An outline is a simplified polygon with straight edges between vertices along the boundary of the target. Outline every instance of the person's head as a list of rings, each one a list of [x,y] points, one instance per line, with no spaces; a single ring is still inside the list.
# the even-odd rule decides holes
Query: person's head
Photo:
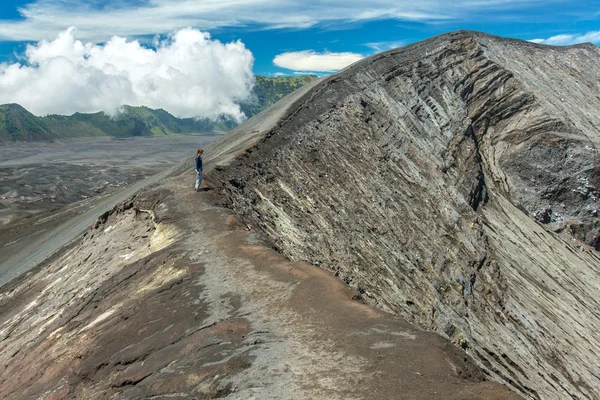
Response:
[[[203,149],[198,149],[197,152],[198,157],[199,156],[203,156],[201,155],[205,152],[204,151]]]

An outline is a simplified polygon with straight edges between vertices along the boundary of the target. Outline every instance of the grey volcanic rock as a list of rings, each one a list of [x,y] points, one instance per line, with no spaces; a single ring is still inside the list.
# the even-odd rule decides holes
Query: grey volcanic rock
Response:
[[[239,213],[247,224],[266,233],[275,248],[294,260],[304,260],[332,271],[357,290],[369,302],[449,338],[475,358],[489,376],[533,399],[600,398],[600,315],[600,264],[599,249],[598,188],[600,182],[597,150],[600,139],[600,50],[591,44],[559,48],[459,31],[365,59],[319,83],[292,106],[282,121],[247,144],[252,146],[229,164],[217,166],[210,180],[224,196],[223,203]],[[216,153],[237,137],[235,132],[210,146]]]

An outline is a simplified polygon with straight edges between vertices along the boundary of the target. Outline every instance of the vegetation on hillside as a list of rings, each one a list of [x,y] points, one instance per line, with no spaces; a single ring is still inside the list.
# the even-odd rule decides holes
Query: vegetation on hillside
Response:
[[[22,140],[27,141],[44,140],[52,136],[50,129],[37,117],[29,112],[18,104],[6,104],[0,106],[0,141],[11,141]]]
[[[270,77],[258,76],[255,77],[254,98],[247,102],[240,104],[241,109],[246,116],[250,117],[259,113],[290,93],[306,84],[311,82],[319,77],[312,75],[305,75],[303,76]]]
[[[145,107],[124,106],[122,112],[113,117],[109,116],[102,112],[91,114],[77,113],[71,116],[52,115],[41,118],[53,132],[59,132],[61,137],[113,136],[118,137],[143,136],[180,134],[203,133],[219,130],[226,130],[230,128],[222,121],[214,121],[206,119],[178,118],[161,109],[156,110]]]
[[[17,104],[0,105],[0,142],[13,141],[28,141],[83,137],[106,136],[123,137],[203,133],[229,130],[236,126],[236,121],[228,117],[216,119],[177,118],[161,108],[157,110],[144,107],[123,106],[122,112],[112,117],[102,112],[89,114],[77,113],[70,116],[50,115],[38,118]],[[260,112],[303,85],[318,78],[314,76],[280,77],[272,78],[257,76],[252,100],[239,105],[248,118]]]

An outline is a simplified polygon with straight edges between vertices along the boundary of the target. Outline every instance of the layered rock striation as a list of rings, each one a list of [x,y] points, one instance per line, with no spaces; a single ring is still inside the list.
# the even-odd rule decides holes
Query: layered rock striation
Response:
[[[532,399],[597,398],[600,394],[600,337],[596,334],[600,321],[600,274],[598,205],[600,121],[600,50],[591,44],[560,48],[460,31],[376,55],[323,80],[297,101],[275,127],[256,131],[255,138],[228,164],[217,165],[210,179],[222,195],[221,202],[236,211],[248,225],[264,232],[275,248],[294,260],[304,260],[332,271],[362,294],[366,301],[445,336],[474,357],[488,375]],[[236,130],[210,147],[216,153],[236,138]]]

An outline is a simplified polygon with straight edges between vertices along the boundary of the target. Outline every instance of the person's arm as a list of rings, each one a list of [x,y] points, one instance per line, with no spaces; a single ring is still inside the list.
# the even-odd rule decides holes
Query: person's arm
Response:
[[[198,159],[199,163],[198,161],[199,167],[199,171],[202,171],[203,169],[202,161],[203,163],[202,157],[199,157]]]

